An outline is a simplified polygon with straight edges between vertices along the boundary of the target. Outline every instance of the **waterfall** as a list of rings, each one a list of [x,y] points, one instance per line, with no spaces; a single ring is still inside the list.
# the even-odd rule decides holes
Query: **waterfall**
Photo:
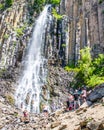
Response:
[[[40,15],[38,19],[36,21],[31,40],[29,44],[28,50],[26,55],[23,61],[24,67],[23,73],[21,77],[20,78],[18,87],[17,85],[16,95],[15,93],[16,106],[24,110],[25,109],[26,109],[30,112],[39,113],[40,111],[40,97],[42,86],[46,83],[47,71],[47,60],[44,55],[45,32],[46,30],[47,25],[51,18],[51,16],[48,11],[50,6],[46,6],[43,11]]]

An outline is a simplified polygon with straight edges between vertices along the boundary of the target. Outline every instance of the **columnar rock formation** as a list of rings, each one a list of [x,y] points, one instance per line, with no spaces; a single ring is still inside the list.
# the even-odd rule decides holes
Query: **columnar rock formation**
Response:
[[[54,57],[60,62],[62,63],[58,63],[63,66],[68,63],[68,60],[71,64],[73,62],[77,64],[77,62],[80,57],[80,51],[78,51],[86,46],[90,46],[92,49],[93,55],[95,56],[99,53],[104,53],[104,29],[103,25],[104,21],[104,3],[103,1],[101,2],[97,0],[61,0],[60,9],[60,13],[65,16],[63,18],[59,20],[53,19],[53,22],[47,28],[46,46],[45,51],[47,56],[50,52],[51,57],[50,60]],[[30,15],[33,11],[31,7],[32,7],[33,1],[29,1],[23,0],[21,1],[19,0],[14,2],[12,6],[8,8],[1,12],[0,17],[0,66],[1,68],[5,67],[6,68],[11,65],[16,65],[18,60],[20,62],[23,54],[23,47],[24,49],[28,40],[31,28],[27,26],[27,23],[31,20]],[[47,54],[47,50],[48,48],[48,52]],[[29,12],[30,9],[30,14]]]
[[[86,46],[90,46],[92,49],[93,55],[96,56],[96,54],[100,53],[104,53],[104,2],[99,0],[66,0],[62,0],[61,5],[61,13],[65,13],[68,16],[69,20],[69,56],[69,60],[70,62],[75,61],[77,64],[77,60],[80,58],[79,51],[79,50],[85,47]]]
[[[26,45],[26,44],[28,40],[28,36],[30,35],[30,31],[28,30],[32,30],[27,26],[29,20],[29,16],[28,5],[25,0],[19,1],[19,0],[15,2],[14,2],[12,6],[8,8],[5,8],[0,15],[0,68],[8,68],[8,66],[13,66],[17,65],[17,61],[21,61],[23,53],[23,50]]]

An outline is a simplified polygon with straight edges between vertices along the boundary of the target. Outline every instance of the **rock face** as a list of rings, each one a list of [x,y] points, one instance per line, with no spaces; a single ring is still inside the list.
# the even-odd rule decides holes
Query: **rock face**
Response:
[[[102,98],[103,96],[104,98],[104,84],[101,85],[97,87],[92,91],[88,97],[88,101],[89,99],[92,103],[93,102],[97,100]]]
[[[66,105],[66,101],[67,99],[70,86],[71,81],[73,80],[73,76],[74,74],[72,73],[68,73],[62,68],[55,66],[49,66],[48,71],[48,76],[47,83],[46,85],[42,87],[42,98],[43,96],[42,102],[43,106],[45,101],[46,103],[47,101],[49,102],[51,111],[54,111]],[[47,93],[49,93],[49,98],[47,98]]]
[[[12,6],[9,8],[5,8],[1,14],[0,15],[0,69],[6,68],[4,69],[6,69],[10,66],[14,66],[18,65],[18,62],[21,62],[23,54],[23,51],[24,49],[27,45],[28,39],[31,33],[31,29],[29,26],[28,28],[29,16],[28,6],[29,2],[28,3],[24,0],[21,1],[19,0],[15,2],[14,2]]]
[[[104,17],[104,1],[94,0],[62,0],[61,5],[61,12],[62,14],[66,14],[68,16],[69,22],[68,26],[69,30],[69,56],[69,61],[73,61],[74,58],[75,62],[80,58],[80,52],[78,51],[86,46],[87,46],[91,47],[93,56],[95,57],[96,55],[100,53],[104,53]]]
[[[61,0],[60,9],[58,12],[65,16],[61,19],[55,19],[54,17],[52,22],[47,28],[46,41],[45,54],[49,59],[54,60],[51,58],[55,58],[58,61],[59,65],[64,66],[69,62],[71,63],[73,62],[77,63],[77,62],[80,57],[80,51],[78,51],[86,46],[90,46],[92,49],[92,55],[95,56],[99,53],[104,53],[104,38],[103,29],[104,13],[103,9],[104,7],[104,3],[102,0],[101,2],[97,0],[76,0],[78,1],[72,0]],[[8,68],[8,66],[13,66],[18,65],[18,62],[21,62],[24,53],[23,49],[24,50],[27,45],[29,37],[31,33],[31,27],[29,27],[28,23],[31,18],[30,13],[34,12],[31,7],[34,2],[29,0],[28,2],[25,0],[21,0],[23,1],[17,0],[19,1],[14,1],[13,5],[9,8],[8,8],[3,11],[2,12],[0,16],[0,67],[3,68]],[[2,4],[5,1],[1,0]],[[35,12],[34,15],[35,17]]]

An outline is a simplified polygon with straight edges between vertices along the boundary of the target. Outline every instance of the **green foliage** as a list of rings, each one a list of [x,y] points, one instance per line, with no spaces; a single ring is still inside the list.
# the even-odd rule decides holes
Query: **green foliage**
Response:
[[[16,28],[15,30],[17,34],[17,37],[21,37],[23,35],[25,28],[26,30],[27,24],[23,24],[25,25],[19,28]]]
[[[14,1],[15,0],[7,0],[5,1],[6,3],[7,8],[8,7],[12,6],[12,5]]]
[[[8,39],[9,37],[8,33],[7,35],[6,33],[4,36],[5,39]]]
[[[79,72],[79,68],[73,68],[69,66],[65,66],[65,68],[64,69],[69,72],[73,71],[74,72]]]
[[[62,48],[63,46],[65,49],[66,45],[67,44],[62,44]]]
[[[104,83],[104,77],[100,77],[97,75],[92,75],[89,80],[88,78],[87,81],[88,86],[93,87],[100,84]]]
[[[79,60],[79,64],[80,72],[83,77],[82,77],[86,84],[86,79],[89,78],[90,75],[92,75],[93,68],[89,67],[91,66],[91,61],[92,61],[90,53],[90,48],[84,48],[86,49],[82,49],[80,52],[81,56],[81,60]]]
[[[94,74],[101,76],[104,76],[104,54],[99,54],[98,58],[94,58],[96,59],[93,61],[94,70]]]
[[[87,47],[84,49],[80,50],[81,58],[80,62],[79,60],[80,66],[84,64],[86,64],[90,65],[92,58],[91,60],[90,49],[91,48]]]
[[[52,8],[52,13],[54,17],[58,20],[62,19],[63,17],[63,16],[57,13],[56,9]]]
[[[78,71],[76,71],[77,73],[76,78],[75,76],[76,82],[74,84],[74,86],[79,86],[86,85],[90,87],[93,87],[99,84],[100,84],[104,83],[104,54],[98,54],[100,55],[96,58],[92,59],[91,57],[90,48],[86,47],[86,48],[81,50],[80,52],[81,54],[81,58],[78,63],[78,66],[75,68],[74,69],[76,69],[77,70],[78,68]],[[69,71],[73,71],[73,70],[73,68],[68,67],[70,66],[66,66],[65,69],[66,70],[69,72]]]
[[[6,94],[6,100],[7,100],[9,104],[14,105],[15,101],[13,97],[14,96],[12,96],[8,94],[7,96]]]
[[[4,9],[4,5],[2,4],[0,4],[0,10]]]
[[[48,4],[52,4],[56,5],[60,3],[60,0],[46,0],[47,5]]]
[[[104,0],[99,0],[99,4],[101,4]]]
[[[92,60],[90,52],[90,48],[84,48],[86,49],[82,49],[81,52],[81,60],[79,62],[79,66],[80,70],[77,76],[77,80],[79,76],[79,80],[80,78],[81,80],[80,79],[81,83],[85,84],[91,87],[95,87],[94,86],[99,84],[104,83],[104,54],[99,54],[98,58],[96,58]]]
[[[16,29],[17,37],[19,37],[23,35],[23,28],[18,28]]]
[[[60,0],[51,0],[51,4],[59,4],[60,2]]]
[[[34,0],[33,8],[38,14],[43,8],[44,3],[45,5],[46,0]]]

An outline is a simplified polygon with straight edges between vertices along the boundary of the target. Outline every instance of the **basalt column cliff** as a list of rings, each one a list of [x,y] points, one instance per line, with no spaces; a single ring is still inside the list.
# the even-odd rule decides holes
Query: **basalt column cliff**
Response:
[[[73,62],[77,63],[77,61],[80,57],[80,52],[78,51],[86,46],[87,46],[91,47],[92,51],[92,55],[95,56],[99,53],[104,53],[104,1],[102,0],[62,0],[61,3],[61,13],[67,15],[69,20],[68,28],[69,32],[69,48],[68,46],[69,51],[68,58],[70,62],[75,61]]]

